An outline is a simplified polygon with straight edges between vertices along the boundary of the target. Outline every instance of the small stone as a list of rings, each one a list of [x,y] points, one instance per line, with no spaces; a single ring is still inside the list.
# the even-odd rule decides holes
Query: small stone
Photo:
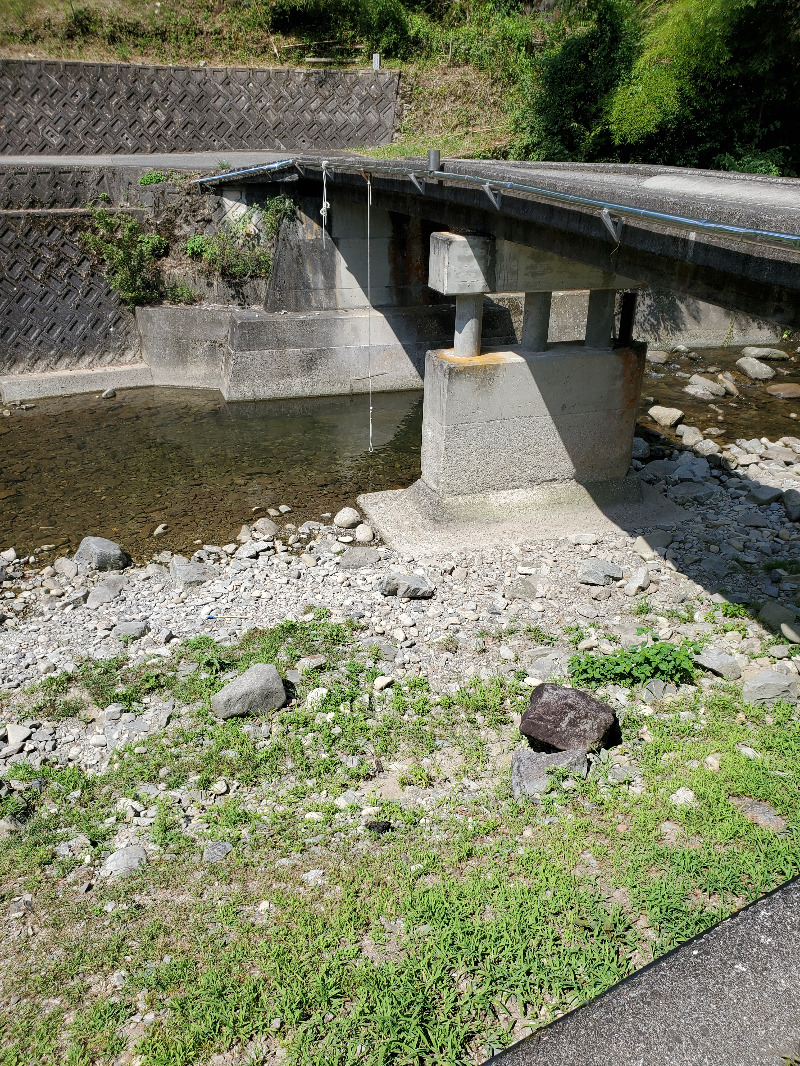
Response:
[[[748,703],[770,705],[779,701],[797,703],[798,682],[796,677],[791,677],[773,670],[765,669],[746,681],[743,686],[742,693],[743,700]]]
[[[345,507],[338,512],[333,519],[334,525],[340,528],[350,529],[355,528],[362,523],[362,518],[358,511],[351,507]]]
[[[646,567],[640,567],[635,570],[626,584],[624,588],[624,594],[629,597],[633,597],[639,593],[644,591],[650,586],[650,577],[649,572]]]
[[[782,498],[783,494],[783,490],[772,486],[755,483],[751,485],[748,494],[747,499],[761,506],[765,506]]]
[[[720,453],[722,449],[717,443],[711,440],[703,439],[693,447],[693,451],[697,456],[706,458],[711,455],[716,455]]]
[[[637,537],[633,545],[633,551],[646,561],[653,560],[658,557],[658,548],[665,549],[673,542],[673,534],[665,530],[657,529]]]
[[[280,527],[275,522],[268,518],[264,517],[257,520],[250,528],[251,536],[253,531],[259,533],[265,538],[273,537],[277,536],[280,531]]]
[[[78,566],[74,561],[64,557],[60,557],[55,560],[53,567],[56,573],[70,581],[71,581],[78,575]]]
[[[381,675],[376,677],[373,683],[373,687],[376,692],[384,690],[394,684],[394,678],[387,675]]]
[[[775,348],[765,347],[749,346],[742,349],[742,356],[771,361],[785,361],[789,359],[788,353]]]
[[[214,571],[200,563],[189,560],[181,556],[173,556],[169,565],[169,572],[173,584],[180,589],[202,585],[214,577]]]
[[[670,796],[670,800],[675,804],[679,806],[695,806],[697,801],[694,792],[690,789],[686,787],[680,787],[677,791]]]
[[[721,397],[726,395],[726,389],[720,384],[710,380],[700,375],[695,374],[690,377],[690,384],[698,387],[716,397]],[[684,442],[690,445],[692,442],[687,441],[684,435]]]
[[[209,785],[209,792],[215,795],[225,795],[228,791],[228,782],[224,779],[219,779]]]
[[[268,714],[284,706],[287,698],[283,682],[275,666],[271,664],[255,664],[212,696],[211,707],[214,714],[219,718],[226,719],[239,716]]]
[[[166,523],[160,523],[153,532],[151,536],[155,537],[163,535],[169,528]]]
[[[18,747],[25,743],[32,735],[32,731],[29,727],[20,724],[8,723],[6,727],[7,740],[6,742],[9,747]]]
[[[765,391],[776,398],[785,399],[795,399],[800,398],[800,384],[794,383],[780,383],[765,387]]]
[[[703,438],[700,430],[693,426],[685,426],[679,427],[679,431],[682,427],[683,431],[680,435],[685,446],[692,447],[701,442]]]
[[[316,687],[309,692],[306,698],[306,706],[311,709],[312,709],[321,705],[329,694],[329,689],[324,687]]]
[[[735,397],[739,395],[739,391],[735,383],[733,376],[728,372],[722,372],[717,375],[717,380],[723,387],[727,393],[727,394]]]
[[[308,884],[318,884],[324,880],[325,874],[323,869],[314,869],[301,874],[301,880]]]
[[[775,376],[775,371],[766,364],[751,356],[747,356],[741,358],[736,361],[736,365],[743,374],[752,380],[762,381],[763,380],[769,380]]]
[[[587,754],[586,749],[575,749],[550,753],[534,751],[529,748],[524,748],[513,751],[511,763],[512,791],[516,800],[538,796],[547,791],[551,784],[550,773],[555,770],[564,769],[576,776],[585,777],[588,769]]]
[[[520,723],[520,733],[528,738],[533,748],[546,751],[561,751],[607,747],[618,731],[616,715],[612,708],[580,690],[568,688],[550,683],[545,683],[535,688]]]
[[[374,539],[374,532],[371,526],[365,523],[360,523],[355,529],[355,541],[359,544],[370,544]]]
[[[372,567],[378,564],[381,560],[381,555],[377,548],[365,546],[348,548],[339,558],[337,565],[342,569],[359,569],[365,567]]]
[[[694,656],[694,661],[705,669],[725,679],[734,680],[741,677],[741,668],[735,657],[718,648],[710,647],[705,649],[699,654]]]
[[[641,461],[647,459],[650,455],[650,447],[646,440],[639,437],[633,437],[632,458]]]
[[[789,521],[800,521],[800,490],[792,488],[783,491],[783,502],[787,517]]]
[[[120,849],[111,854],[103,863],[97,876],[102,879],[107,878],[123,878],[135,873],[139,868],[147,863],[148,857],[144,848],[136,845]]]
[[[719,772],[721,765],[722,755],[715,753],[711,753],[705,757],[704,762],[705,767],[713,772]]]
[[[591,533],[577,533],[568,535],[569,543],[576,545],[593,545],[598,542],[598,538],[597,534]]]
[[[292,508],[285,504],[281,504],[278,508],[280,515],[285,515],[291,512]]]
[[[671,428],[681,421],[684,416],[683,412],[678,409],[655,405],[649,409],[648,413],[653,420],[659,425],[665,428]]]
[[[759,622],[776,632],[780,631],[783,624],[787,623],[791,624],[795,622],[797,618],[797,614],[796,610],[785,606],[776,600],[769,599],[764,602],[757,616]]]
[[[224,841],[213,841],[206,845],[203,852],[203,861],[207,864],[215,864],[225,859],[233,849],[232,845],[228,842]]]
[[[736,747],[737,751],[744,757],[756,762],[761,759],[761,754],[751,747],[743,744],[738,744]]]
[[[303,553],[300,557],[300,561],[308,568],[313,568],[317,566],[318,562],[316,558],[308,553]]]
[[[590,558],[585,560],[579,568],[578,579],[580,583],[598,586],[604,586],[622,578],[624,572],[618,565],[609,560],[598,558]]]
[[[149,631],[149,624],[143,620],[135,621],[119,622],[112,630],[112,637],[121,640],[127,639],[135,641],[140,639],[146,635]]]
[[[748,797],[730,797],[729,802],[746,818],[762,828],[766,828],[782,834],[786,829],[788,824],[787,819],[777,813],[768,803]]]
[[[101,399],[105,400],[115,398],[117,394],[115,388],[110,388],[101,393]]]
[[[125,569],[131,562],[130,557],[114,542],[102,537],[89,536],[82,539],[74,558],[75,563],[86,570],[104,571]]]
[[[782,622],[780,626],[781,634],[792,644],[800,644],[800,624],[787,622]],[[775,655],[776,648],[772,648],[773,655]]]

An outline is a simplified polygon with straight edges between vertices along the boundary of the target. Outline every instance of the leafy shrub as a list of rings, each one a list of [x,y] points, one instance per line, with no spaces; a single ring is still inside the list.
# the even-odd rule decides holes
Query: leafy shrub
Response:
[[[666,641],[655,643],[651,646],[622,650],[610,655],[587,654],[573,656],[569,661],[569,674],[574,683],[588,687],[613,684],[629,687],[642,685],[653,679],[658,679],[675,684],[690,683],[697,675],[692,656],[696,646],[688,642],[678,646]]]
[[[294,215],[294,203],[288,196],[280,195],[269,200],[265,205],[252,207],[235,220],[225,222],[216,233],[209,235],[195,234],[185,242],[184,249],[187,256],[200,261],[203,272],[209,276],[217,276],[229,281],[240,281],[269,276],[272,268],[273,244],[282,223]]]
[[[122,213],[113,214],[104,208],[91,210],[94,232],[82,234],[82,240],[104,267],[104,274],[112,288],[118,292],[123,303],[129,308],[158,301],[162,293],[162,281],[157,263],[168,251],[168,242],[158,234],[145,232],[137,219]]]

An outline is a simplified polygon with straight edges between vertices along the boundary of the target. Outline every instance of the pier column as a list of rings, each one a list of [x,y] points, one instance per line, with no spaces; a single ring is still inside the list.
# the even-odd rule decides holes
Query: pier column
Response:
[[[521,332],[521,348],[526,351],[544,351],[547,347],[552,297],[552,293],[548,291],[541,292],[525,292],[524,297],[523,317]]]
[[[612,289],[595,289],[590,291],[584,346],[588,348],[601,349],[611,349],[613,340],[616,291]]]

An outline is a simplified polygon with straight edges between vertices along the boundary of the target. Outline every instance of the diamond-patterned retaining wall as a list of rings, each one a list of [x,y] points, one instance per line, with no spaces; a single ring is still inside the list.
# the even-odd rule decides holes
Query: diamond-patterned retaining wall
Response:
[[[0,152],[34,154],[257,149],[334,149],[390,143],[399,113],[399,75],[389,71],[362,71],[178,67],[50,61],[0,60]]]
[[[0,351],[0,375],[125,364],[140,361],[138,337],[133,316],[124,307],[91,260],[79,238],[87,223],[86,215],[38,214],[32,216],[10,215],[0,216]]]

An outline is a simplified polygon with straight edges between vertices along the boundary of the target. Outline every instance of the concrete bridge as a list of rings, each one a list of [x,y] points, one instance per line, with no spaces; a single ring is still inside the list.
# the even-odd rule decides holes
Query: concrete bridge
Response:
[[[643,370],[644,350],[633,345],[635,294],[646,283],[791,328],[800,327],[800,183],[789,179],[644,166],[505,163],[428,159],[376,160],[340,151],[328,154],[234,153],[233,169],[195,181],[197,213],[220,222],[280,191],[290,192],[298,208],[295,223],[283,232],[262,307],[239,308],[213,294],[205,307],[140,307],[137,322],[144,362],[118,375],[117,383],[218,387],[229,400],[384,391],[425,385],[422,479],[412,492],[363,500],[368,513],[394,541],[440,538],[442,524],[578,508],[598,509],[641,525],[641,486],[626,479]],[[148,169],[201,170],[214,164],[208,154],[4,158],[4,167],[27,165],[112,173],[118,195]],[[21,396],[41,377],[40,393],[98,388],[98,376],[69,373],[55,390],[51,373],[0,379],[6,400]],[[584,293],[584,305],[565,313],[562,293]]]
[[[296,180],[301,197],[322,186],[323,243],[327,228],[352,284],[366,293],[368,304],[385,303],[392,287],[407,300],[422,295],[414,279],[455,304],[453,340],[427,342],[421,480],[413,489],[361,498],[363,507],[394,542],[441,539],[443,523],[462,541],[479,535],[476,518],[515,522],[535,514],[544,533],[567,512],[591,522],[601,516],[633,525],[665,515],[663,501],[643,498],[640,482],[626,480],[645,354],[631,345],[635,291],[644,281],[761,316],[791,327],[800,323],[800,186],[789,180],[644,167],[441,162],[436,152],[427,159],[375,163],[351,156],[275,160],[232,177],[204,179],[203,185]],[[483,333],[484,297],[507,292],[524,293],[516,344],[486,342]],[[589,291],[583,338],[551,343],[552,293],[578,289]],[[397,250],[397,217],[418,221],[405,231],[405,247]],[[373,381],[372,309],[368,309],[368,377]],[[363,276],[368,236],[372,258],[365,285]],[[365,196],[371,204],[364,231]]]

